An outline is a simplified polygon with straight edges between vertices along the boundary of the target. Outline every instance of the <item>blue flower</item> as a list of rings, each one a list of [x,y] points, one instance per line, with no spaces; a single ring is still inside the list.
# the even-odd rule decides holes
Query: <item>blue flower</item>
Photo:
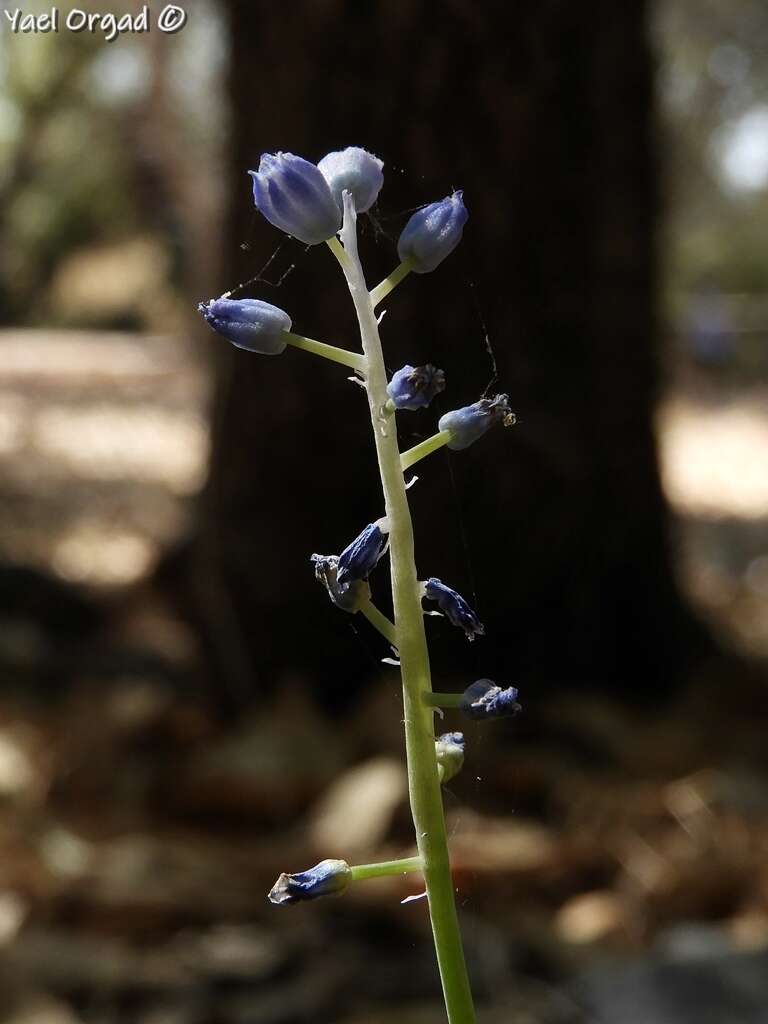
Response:
[[[440,201],[425,206],[412,215],[399,237],[398,252],[401,261],[409,260],[413,272],[426,273],[434,270],[459,244],[468,215],[462,199],[463,193],[458,191]]]
[[[352,614],[358,612],[361,606],[371,599],[370,588],[365,580],[357,580],[343,585],[338,582],[337,574],[339,558],[334,555],[326,556],[318,554],[311,554],[311,560],[315,568],[316,579],[325,586],[332,602],[341,609]]]
[[[347,147],[346,149],[328,154],[319,161],[318,167],[327,182],[337,206],[343,213],[343,203],[342,194],[344,190],[350,191],[354,200],[356,211],[360,213],[367,211],[374,203],[383,185],[383,161],[359,147]]]
[[[310,900],[326,895],[345,891],[352,879],[352,871],[344,860],[326,859],[306,871],[293,874],[281,873],[267,897],[272,903],[280,905]]]
[[[463,629],[471,642],[476,636],[485,634],[485,629],[476,614],[456,591],[444,584],[438,578],[430,578],[423,584],[424,596],[431,600],[435,601],[452,624]]]
[[[262,154],[258,171],[248,171],[253,180],[253,194],[255,205],[270,223],[307,244],[318,244],[332,238],[341,228],[342,216],[325,179],[317,166],[292,153]]]
[[[387,393],[397,409],[414,410],[427,407],[433,398],[445,389],[445,376],[444,371],[430,364],[424,366],[416,367],[407,364],[395,373],[387,387]]]
[[[438,765],[442,770],[440,774],[440,783],[445,783],[457,775],[463,766],[465,747],[464,735],[460,732],[451,732],[439,736],[435,742],[435,752]]]
[[[507,427],[515,422],[514,414],[510,410],[507,394],[499,394],[492,398],[483,398],[471,405],[444,414],[439,420],[438,427],[440,431],[449,431],[453,436],[447,443],[449,448],[456,450],[465,449],[490,429],[494,424],[501,423]]]
[[[366,579],[385,551],[388,543],[387,535],[389,531],[388,520],[384,517],[366,527],[342,552],[338,559],[337,582],[343,586],[353,581]]]
[[[469,717],[473,719],[500,718],[517,714],[522,708],[517,702],[518,690],[512,686],[503,688],[489,679],[480,679],[469,686],[464,692],[460,710]]]
[[[270,355],[282,353],[288,344],[282,333],[291,329],[292,322],[287,313],[275,306],[257,299],[232,299],[225,296],[198,305],[198,310],[213,329],[239,348]]]

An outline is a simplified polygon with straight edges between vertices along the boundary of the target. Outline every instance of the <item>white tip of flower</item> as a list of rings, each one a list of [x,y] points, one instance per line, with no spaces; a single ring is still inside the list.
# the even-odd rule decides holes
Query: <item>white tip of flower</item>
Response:
[[[343,209],[343,191],[349,191],[354,199],[355,208],[358,213],[366,212],[374,203],[383,185],[383,163],[379,158],[359,147],[348,147],[344,150],[329,153],[319,161],[318,166],[326,181],[339,209]]]

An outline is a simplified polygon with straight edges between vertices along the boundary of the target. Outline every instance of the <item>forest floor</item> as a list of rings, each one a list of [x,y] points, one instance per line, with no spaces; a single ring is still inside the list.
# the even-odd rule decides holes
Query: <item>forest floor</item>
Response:
[[[328,854],[366,859],[410,854],[395,689],[381,682],[339,729],[318,713],[300,679],[256,715],[224,727],[187,669],[196,657],[196,637],[143,582],[163,549],[183,532],[205,471],[207,386],[204,368],[177,341],[121,335],[8,331],[0,333],[0,374],[5,385],[0,414],[0,657],[6,680],[0,700],[0,1022],[12,1024],[113,1024],[439,1024],[435,975],[423,911],[414,877],[360,884],[344,897],[281,911],[264,897],[279,871],[303,869]],[[760,657],[768,654],[768,395],[757,387],[698,387],[671,393],[659,409],[658,432],[665,491],[676,512],[681,578],[700,611],[743,660],[736,675],[728,658],[703,666],[696,686],[655,715],[598,696],[559,699],[490,733],[470,724],[472,763],[448,788],[446,802],[469,962],[485,1024],[703,1024],[764,1024],[768,991],[768,749],[764,743],[768,693]]]

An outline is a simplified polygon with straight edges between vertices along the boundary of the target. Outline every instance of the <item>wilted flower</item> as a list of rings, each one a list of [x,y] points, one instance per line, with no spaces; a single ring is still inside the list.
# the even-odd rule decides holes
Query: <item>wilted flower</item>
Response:
[[[371,595],[370,588],[365,580],[357,580],[344,584],[339,584],[337,576],[339,556],[331,555],[327,556],[318,554],[311,554],[311,560],[315,568],[316,579],[325,586],[332,602],[341,609],[352,614],[358,612],[363,604],[370,600]]]
[[[398,240],[398,254],[402,262],[408,260],[416,273],[432,272],[459,244],[468,215],[462,199],[463,193],[458,191],[440,201],[427,205],[414,213],[405,226]]]
[[[407,364],[395,373],[387,387],[387,392],[396,409],[415,410],[428,406],[432,399],[445,388],[445,372],[431,364],[427,364],[416,368]]]
[[[385,551],[388,543],[389,524],[387,518],[383,517],[365,528],[342,552],[338,559],[337,582],[344,586],[353,581],[366,579]]]
[[[464,762],[465,740],[462,732],[451,732],[439,736],[435,742],[435,750],[438,765],[442,768],[441,782],[446,783],[460,772]]]
[[[460,710],[469,717],[473,719],[500,718],[517,714],[522,708],[517,702],[518,690],[512,686],[503,688],[489,679],[480,679],[469,686],[464,692]]]
[[[463,629],[470,641],[474,639],[476,635],[484,635],[485,628],[463,597],[454,590],[444,584],[438,579],[433,577],[428,579],[423,585],[424,596],[431,600],[435,601],[452,624]]]
[[[341,212],[334,199],[325,178],[317,166],[292,153],[262,154],[258,171],[248,171],[253,180],[253,195],[255,204],[264,217],[275,226],[307,244],[318,244],[332,238],[341,228],[342,221]]]
[[[347,888],[352,879],[352,871],[344,860],[326,859],[306,871],[294,874],[282,873],[268,894],[268,898],[272,903],[280,905],[310,900],[326,895],[341,892]]]
[[[275,306],[257,299],[232,299],[225,296],[198,305],[198,310],[213,329],[239,348],[270,355],[282,353],[288,344],[282,333],[291,329],[292,322],[287,313]]]
[[[457,450],[465,449],[490,429],[494,424],[499,423],[508,426],[514,423],[514,414],[511,412],[507,394],[499,394],[492,398],[483,398],[471,405],[444,414],[439,420],[438,427],[440,431],[448,431],[453,435],[447,444],[450,449]]]
[[[337,206],[343,211],[342,191],[347,190],[352,194],[356,211],[360,213],[367,211],[374,203],[383,185],[383,161],[359,147],[348,147],[344,150],[330,153],[321,159],[317,165],[327,182]]]

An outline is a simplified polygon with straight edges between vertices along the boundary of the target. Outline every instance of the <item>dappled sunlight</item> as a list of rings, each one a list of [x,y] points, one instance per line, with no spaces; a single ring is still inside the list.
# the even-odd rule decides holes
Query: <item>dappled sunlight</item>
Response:
[[[156,548],[149,539],[130,533],[109,529],[106,524],[84,522],[63,533],[53,546],[52,555],[52,568],[64,578],[76,582],[111,584],[126,584],[141,578],[151,566]]]
[[[144,576],[166,546],[182,533],[189,513],[189,499],[199,491],[205,480],[209,443],[206,413],[208,386],[205,371],[185,340],[103,332],[11,330],[0,333],[0,376],[7,386],[0,405],[0,466],[4,504],[0,516],[0,551],[7,561],[38,565],[69,581],[106,586],[126,585]]]
[[[763,389],[752,388],[737,396],[724,391],[720,400],[675,393],[659,409],[657,424],[662,477],[665,493],[677,516],[678,573],[685,590],[716,629],[740,649],[752,655],[768,656],[768,403]]]
[[[658,418],[662,476],[665,492],[673,507],[682,515],[716,518],[732,516],[748,519],[768,518],[768,403],[762,395],[761,400],[749,398],[723,402],[720,407],[682,397],[673,397],[662,406]]]
[[[86,408],[50,405],[34,414],[29,425],[30,447],[39,457],[54,459],[53,475],[69,473],[86,479],[149,481],[163,482],[173,492],[181,495],[194,493],[202,484],[207,453],[207,428],[198,416],[160,410],[150,403],[129,408],[100,403]]]

